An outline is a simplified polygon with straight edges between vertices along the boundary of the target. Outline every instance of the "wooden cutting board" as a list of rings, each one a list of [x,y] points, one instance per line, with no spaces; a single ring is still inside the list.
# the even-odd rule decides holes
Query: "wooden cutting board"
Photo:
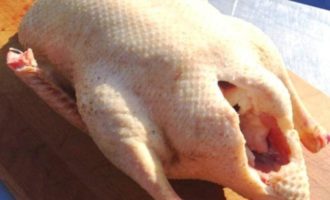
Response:
[[[108,162],[89,137],[83,134],[69,124],[55,113],[28,88],[15,77],[12,72],[7,69],[5,63],[5,55],[9,47],[19,46],[15,34],[20,20],[33,0],[1,0],[0,5],[0,179],[4,181],[16,198],[26,200],[42,200],[59,199],[64,200],[75,199],[79,200],[90,199],[133,200],[152,199],[137,184]],[[327,200],[330,196],[330,147],[315,155],[305,152],[309,172],[312,195],[312,200]],[[295,84],[306,105],[316,118],[330,130],[329,118],[330,99],[326,96],[312,87],[296,76],[292,75]],[[221,189],[217,186],[208,182],[196,181],[171,181],[172,185],[184,199],[195,200],[220,200],[225,198]],[[227,199],[243,199],[231,193],[227,193]]]

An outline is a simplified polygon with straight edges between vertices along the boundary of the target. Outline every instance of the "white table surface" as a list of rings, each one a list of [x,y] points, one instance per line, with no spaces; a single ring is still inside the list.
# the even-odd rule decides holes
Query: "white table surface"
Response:
[[[254,24],[266,33],[275,43],[282,55],[287,67],[292,71],[328,95],[330,95],[330,11],[325,10],[310,6],[286,0],[208,0],[223,13],[244,19]]]

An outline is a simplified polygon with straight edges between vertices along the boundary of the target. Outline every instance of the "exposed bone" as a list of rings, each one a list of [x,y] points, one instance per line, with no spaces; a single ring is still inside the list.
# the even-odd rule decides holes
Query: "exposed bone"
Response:
[[[267,136],[269,132],[269,128],[264,126],[260,120],[258,115],[257,115],[250,113],[251,114],[247,114],[240,116],[240,126],[243,133],[247,141],[247,143],[249,147],[252,151],[255,151],[260,153],[264,153],[268,152]]]

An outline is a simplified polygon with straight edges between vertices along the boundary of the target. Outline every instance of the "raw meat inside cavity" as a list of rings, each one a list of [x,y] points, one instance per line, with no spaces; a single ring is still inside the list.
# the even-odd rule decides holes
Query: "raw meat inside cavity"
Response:
[[[226,81],[219,81],[218,84],[225,97],[239,115],[240,121],[240,127],[246,141],[246,151],[248,159],[248,164],[262,175],[274,171],[276,172],[280,170],[281,166],[288,164],[290,156],[290,150],[285,137],[277,124],[276,119],[266,113],[255,113],[255,110],[252,105],[252,99],[248,95],[246,91]]]

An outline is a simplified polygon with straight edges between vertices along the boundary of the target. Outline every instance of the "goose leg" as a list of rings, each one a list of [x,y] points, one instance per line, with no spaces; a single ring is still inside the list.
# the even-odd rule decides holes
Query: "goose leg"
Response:
[[[108,78],[111,79],[106,85],[102,82],[98,84],[93,81],[84,80],[85,86],[80,83],[76,91],[78,107],[84,121],[85,121],[91,136],[99,148],[108,159],[116,166],[144,188],[155,200],[179,200],[181,199],[175,192],[166,178],[159,154],[162,148],[164,149],[164,142],[161,141],[161,136],[154,124],[149,118],[147,112],[143,109],[143,105],[136,105],[139,99],[124,89],[112,86],[110,85],[118,85],[114,78]],[[116,83],[109,83],[113,81]]]
[[[295,89],[292,83],[288,77],[287,73],[285,75],[286,78],[283,81],[286,85],[289,91],[292,103],[293,109],[293,115],[295,127],[298,130],[300,138],[305,147],[310,151],[315,153],[319,151],[329,143],[330,139],[330,135],[311,115],[305,107]]]

